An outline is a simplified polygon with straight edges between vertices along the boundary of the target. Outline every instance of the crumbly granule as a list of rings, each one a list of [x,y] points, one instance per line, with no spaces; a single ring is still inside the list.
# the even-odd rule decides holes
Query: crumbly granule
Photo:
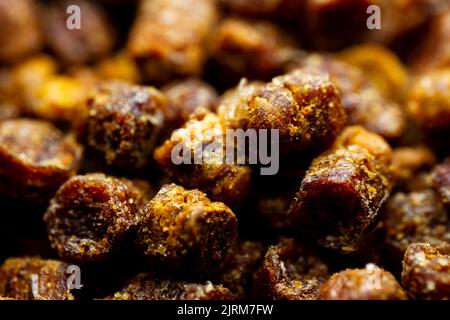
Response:
[[[211,202],[204,193],[198,190],[187,190],[175,184],[169,184],[163,186],[153,199],[147,204],[143,210],[136,241],[138,248],[153,263],[168,267],[181,272],[195,274],[203,276],[216,272],[226,259],[229,248],[237,236],[237,220],[235,215],[227,206],[220,202]]]
[[[96,91],[88,99],[88,110],[86,134],[87,145],[101,153],[108,164],[127,170],[139,169],[148,164],[154,146],[157,142],[164,123],[164,110],[167,104],[167,99],[161,92],[152,87],[134,85],[119,81],[111,81],[101,84]]]
[[[408,294],[411,298],[423,300],[429,299],[434,300],[446,300],[450,299],[450,256],[441,252],[431,245],[426,243],[413,243],[408,248],[405,254],[403,262],[402,279],[402,283]]]
[[[82,148],[71,135],[65,135],[58,129],[46,121],[21,118],[8,120],[0,122],[0,194],[20,198],[24,198],[42,202],[48,200],[61,184],[76,173],[82,156]]]
[[[217,91],[207,83],[197,78],[191,78],[184,80],[170,82],[160,89],[166,96],[169,104],[165,110],[166,121],[171,129],[180,127],[189,120],[190,115],[194,112],[196,108],[201,107],[211,111],[215,111],[219,99]]]
[[[347,123],[350,125],[360,125],[371,131],[375,132],[388,139],[392,139],[399,138],[404,133],[406,125],[403,112],[398,103],[383,96],[378,88],[365,75],[362,70],[352,65],[338,59],[330,55],[322,54],[312,54],[298,63],[294,63],[291,68],[298,68],[307,72],[324,76],[328,76],[331,82],[335,84],[337,89],[340,93],[341,101],[347,115]]]
[[[282,73],[285,65],[294,57],[300,54],[298,49],[295,48],[295,41],[288,36],[276,25],[266,21],[256,21],[234,17],[230,17],[221,21],[212,39],[212,45],[211,54],[214,64],[213,69],[217,68],[218,72],[225,75],[227,80],[232,83],[236,83],[242,76],[251,79],[269,80],[273,77]]]
[[[293,224],[305,234],[322,246],[346,253],[357,251],[364,238],[371,230],[377,220],[379,210],[388,197],[392,187],[392,183],[389,175],[389,167],[391,162],[392,150],[382,137],[358,127],[348,127],[337,139],[333,148],[314,159],[301,184],[300,189],[291,204],[289,212]]]
[[[68,17],[66,12],[68,7],[74,3],[64,0],[44,7],[42,21],[44,37],[49,48],[62,60],[68,64],[77,64],[88,63],[100,58],[111,52],[114,47],[116,40],[116,35],[106,13],[102,8],[94,2],[82,0],[78,0],[76,4],[80,9],[82,16],[79,29],[69,29],[67,25]]]
[[[192,283],[184,281],[157,279],[154,275],[146,273],[142,273],[128,281],[128,282],[123,289],[104,299],[107,300],[230,300],[234,299],[233,294],[226,288],[220,285],[214,285],[209,281],[203,284],[201,283]]]
[[[246,197],[250,189],[251,179],[251,168],[245,164],[226,163],[225,155],[227,151],[225,129],[217,115],[203,108],[198,108],[190,117],[183,127],[173,131],[171,137],[155,150],[154,157],[158,165],[169,177],[173,178],[180,184],[188,188],[197,188],[205,192],[212,200],[223,202],[231,207],[241,204]],[[199,156],[197,149],[216,143],[214,150],[203,149]],[[174,159],[181,162],[176,165]],[[196,160],[201,155],[201,161]],[[222,154],[215,150],[222,150]]]
[[[280,134],[280,149],[297,150],[305,151],[313,149],[315,150],[329,146],[344,127],[346,117],[337,89],[327,76],[318,76],[297,70],[275,78],[249,100],[248,105],[248,128],[259,129],[278,129]]]
[[[264,88],[264,82],[260,81],[249,81],[245,78],[243,78],[236,87],[233,88],[226,91],[221,97],[217,111],[218,117],[225,127],[231,129],[235,129],[246,128],[248,121],[248,101],[258,92]]]
[[[70,274],[66,273],[69,265],[63,262],[55,260],[47,260],[35,257],[25,257],[23,258],[8,258],[0,267],[0,295],[13,299],[24,300],[75,300],[73,295],[68,287],[68,278]]]
[[[407,297],[405,292],[392,274],[389,272],[369,263],[364,269],[348,269],[335,274],[320,287],[320,298],[324,300],[406,300]]]
[[[300,243],[291,238],[282,238],[278,244],[268,248],[261,265],[254,275],[253,280],[253,295],[255,298],[280,300],[314,300],[318,298],[320,285],[328,278],[328,267],[326,263],[317,256],[309,249]]]
[[[447,213],[439,196],[431,189],[425,189],[407,193],[399,192],[393,195],[386,203],[383,222],[386,234],[386,242],[394,256],[395,261],[400,261],[403,257],[405,251],[410,244],[416,242],[427,242],[438,248],[450,250],[450,233],[448,228],[449,224]]]

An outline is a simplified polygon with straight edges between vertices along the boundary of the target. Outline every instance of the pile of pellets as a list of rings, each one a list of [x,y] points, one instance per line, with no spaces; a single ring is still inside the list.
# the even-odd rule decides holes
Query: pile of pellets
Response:
[[[264,0],[72,0],[68,1],[0,0],[0,299],[65,300],[83,299],[142,300],[186,299],[347,300],[450,299],[450,3],[446,0]],[[261,157],[269,138],[254,145],[248,140],[244,161],[222,161],[231,146],[224,137],[230,132],[276,133],[276,149],[271,149],[275,174],[264,174],[268,161],[249,161],[255,153]],[[374,4],[382,11],[381,29],[373,27],[377,18],[366,11]],[[201,162],[197,158],[197,147],[213,145],[203,150]]]

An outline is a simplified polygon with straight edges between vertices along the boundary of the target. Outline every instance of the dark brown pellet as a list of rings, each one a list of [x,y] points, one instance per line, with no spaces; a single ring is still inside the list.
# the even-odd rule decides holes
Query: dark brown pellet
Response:
[[[192,78],[184,80],[171,82],[164,86],[161,90],[166,96],[168,100],[168,105],[165,112],[167,123],[173,128],[180,128],[185,122],[189,120],[189,116],[194,112],[197,107],[202,107],[208,110],[215,111],[219,100],[217,91],[207,83],[197,78]]]
[[[270,246],[261,265],[254,275],[253,284],[253,291],[254,297],[262,299],[289,300],[314,300],[318,298],[320,285],[328,278],[328,266],[319,258],[306,247],[292,239],[284,238],[276,246]]]
[[[62,185],[51,202],[44,217],[52,247],[62,259],[80,263],[104,260],[120,247],[121,243],[128,234],[137,228],[140,215],[140,211],[145,195],[128,180],[109,177],[99,173],[75,176]]]
[[[222,102],[228,104],[219,107],[219,112],[224,121],[238,124],[244,129],[272,129],[279,130],[279,137],[280,149],[284,154],[288,151],[304,151],[319,150],[330,145],[345,125],[346,116],[340,100],[340,96],[334,84],[330,82],[327,76],[316,75],[296,70],[290,73],[273,78],[267,85],[252,84],[248,85],[243,81],[235,93],[235,98],[227,98]],[[240,121],[235,121],[236,117]]]
[[[450,257],[447,252],[446,254],[440,252],[430,244],[422,243],[414,243],[409,246],[405,254],[403,262],[402,283],[408,294],[411,298],[423,300],[427,299],[436,300],[446,300],[450,299]]]
[[[330,81],[335,84],[340,94],[342,104],[347,114],[347,123],[351,125],[361,125],[369,130],[379,134],[388,139],[395,139],[401,137],[405,130],[406,124],[405,118],[402,110],[397,103],[385,97],[375,85],[370,80],[366,78],[365,74],[358,68],[328,55],[313,54],[300,62],[300,69],[306,72],[321,75],[324,77],[329,77]]]
[[[230,300],[234,299],[233,294],[227,289],[220,285],[213,285],[210,281],[204,284],[173,280],[163,280],[156,278],[151,274],[142,273],[130,280],[122,290],[107,298],[109,300]]]
[[[348,253],[357,250],[365,235],[371,230],[377,218],[379,209],[388,197],[392,186],[389,174],[389,167],[392,155],[392,151],[383,138],[360,127],[348,127],[338,138],[334,147],[321,155],[313,161],[301,184],[300,189],[290,207],[290,214],[295,226],[322,246]]]
[[[87,143],[93,149],[101,153],[108,164],[127,170],[139,169],[145,166],[151,158],[152,150],[158,138],[164,124],[164,111],[167,101],[165,97],[157,90],[152,87],[139,86],[117,81],[103,83],[88,100],[87,133]]]
[[[326,300],[404,300],[408,297],[400,285],[391,273],[378,267],[373,264],[367,264],[364,269],[348,269],[335,274],[320,288],[320,298]]]
[[[402,258],[409,244],[416,242],[425,242],[430,243],[439,248],[450,248],[450,238],[449,223],[447,213],[439,196],[432,189],[426,189],[406,193],[400,192],[393,195],[387,202],[384,222],[386,233],[386,240],[389,247],[393,252],[395,259],[399,262]]]
[[[225,261],[229,248],[237,236],[237,220],[233,212],[225,204],[218,202],[211,202],[204,193],[198,190],[187,190],[174,184],[163,186],[154,198],[144,207],[136,242],[140,250],[153,262],[182,272],[193,273],[202,275],[214,273]]]
[[[231,82],[235,83],[242,77],[246,77],[252,79],[262,79],[269,80],[273,77],[283,73],[283,68],[285,64],[299,53],[295,46],[295,42],[278,28],[278,26],[266,21],[254,21],[231,17],[223,20],[218,27],[212,41],[212,57],[215,64],[215,68]]]

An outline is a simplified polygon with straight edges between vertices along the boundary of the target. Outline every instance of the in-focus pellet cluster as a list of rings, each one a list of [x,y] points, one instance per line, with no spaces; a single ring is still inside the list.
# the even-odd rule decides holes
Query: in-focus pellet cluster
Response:
[[[450,2],[446,0],[146,0],[59,1],[37,0],[0,0],[0,300],[219,300],[242,299],[285,300],[450,300]],[[382,29],[368,27],[374,22],[366,9],[373,4],[381,8]],[[76,28],[77,17],[66,10],[71,4],[81,7],[81,28]],[[267,160],[276,170],[266,172]]]

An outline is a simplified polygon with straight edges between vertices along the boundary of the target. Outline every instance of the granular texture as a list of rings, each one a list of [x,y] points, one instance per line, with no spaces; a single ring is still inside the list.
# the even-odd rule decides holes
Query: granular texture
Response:
[[[179,271],[203,275],[212,273],[218,269],[226,259],[229,248],[237,236],[237,220],[233,212],[225,204],[218,202],[211,202],[204,193],[198,190],[187,190],[174,184],[163,186],[157,194],[145,207],[143,211],[136,242],[139,248],[150,261],[167,266]]]
[[[370,230],[377,218],[379,209],[388,197],[392,186],[389,175],[389,167],[392,155],[392,151],[383,138],[360,127],[348,127],[337,140],[333,148],[314,159],[301,184],[300,189],[292,203],[289,211],[294,224],[304,233],[308,235],[322,246],[349,253],[357,250],[364,237]]]
[[[427,299],[438,300],[446,300],[450,299],[450,258],[448,254],[444,254],[429,244],[423,243],[412,243],[407,250],[403,262],[402,279],[402,283],[408,294],[411,298],[423,300]]]
[[[404,300],[408,297],[400,285],[391,273],[378,267],[373,264],[367,264],[364,269],[348,269],[335,274],[326,282],[320,287],[320,298],[326,300]]]
[[[20,118],[0,122],[0,193],[8,196],[31,199],[42,202],[48,199],[64,181],[76,173],[82,154],[82,147],[76,142],[72,136],[67,136],[55,127],[46,121]]]
[[[399,137],[403,134],[406,124],[402,110],[397,103],[385,97],[375,85],[373,82],[366,78],[365,73],[358,68],[352,65],[339,60],[330,55],[313,54],[302,60],[297,65],[303,71],[329,77],[330,81],[334,83],[340,95],[342,104],[347,114],[347,123],[350,125],[361,125],[369,130],[379,134],[388,139],[394,139]]]
[[[234,298],[233,294],[227,289],[220,285],[214,285],[210,282],[203,284],[172,280],[163,280],[156,278],[151,274],[142,273],[130,280],[122,290],[117,292],[112,296],[105,298],[108,300],[233,300]]]
[[[385,97],[395,100],[401,100],[405,91],[408,80],[408,74],[405,67],[395,53],[383,46],[369,43],[354,46],[342,51],[339,55],[340,59],[361,69],[364,74],[379,90]]]
[[[287,300],[313,300],[318,298],[320,285],[329,277],[327,264],[323,261],[307,248],[293,239],[283,237],[277,245],[269,247],[261,265],[254,275],[253,284],[253,293],[256,298],[264,299]]]
[[[427,242],[438,248],[450,250],[450,233],[448,217],[447,213],[439,196],[432,189],[426,189],[406,193],[400,192],[393,195],[387,202],[384,222],[385,226],[387,243],[398,257],[402,257],[407,248],[411,243],[418,242]]]
[[[164,123],[164,111],[168,100],[155,88],[134,85],[118,81],[112,81],[102,84],[88,100],[87,137],[87,144],[93,149],[101,153],[108,164],[127,170],[131,170],[141,168],[147,164],[151,157],[152,148],[158,140],[158,136]]]
[[[24,257],[26,258],[8,258],[0,267],[0,295],[13,299],[24,300],[74,300],[74,296],[68,286],[68,277],[71,275],[66,272],[69,265],[63,262],[55,260],[46,260],[38,258]]]
[[[52,247],[59,254],[62,259],[80,263],[103,260],[116,250],[126,235],[137,228],[140,212],[144,196],[140,190],[134,186],[130,180],[109,177],[99,173],[75,176],[62,185],[51,202],[44,217]]]
[[[204,108],[199,108],[190,117],[189,121],[181,128],[173,131],[171,137],[155,150],[154,157],[160,168],[170,177],[175,179],[180,184],[188,188],[197,188],[205,192],[213,201],[220,201],[231,206],[240,204],[246,197],[250,189],[251,171],[250,167],[244,164],[228,163],[225,158],[226,148],[225,128],[217,116]],[[203,148],[208,145],[215,148]]]
[[[282,73],[284,65],[297,54],[294,44],[293,39],[290,38],[276,25],[266,21],[255,21],[233,17],[222,20],[215,33],[212,41],[212,56],[218,70],[228,78],[238,80],[242,77],[246,77],[252,79],[264,79],[269,80],[273,77]]]
[[[257,83],[247,84],[242,82],[233,95],[222,101],[219,113],[226,122],[239,126],[243,129],[272,129],[279,130],[279,140],[281,152],[319,150],[330,145],[345,125],[346,117],[337,89],[327,76],[310,74],[298,70],[273,78],[271,82],[264,85]]]

